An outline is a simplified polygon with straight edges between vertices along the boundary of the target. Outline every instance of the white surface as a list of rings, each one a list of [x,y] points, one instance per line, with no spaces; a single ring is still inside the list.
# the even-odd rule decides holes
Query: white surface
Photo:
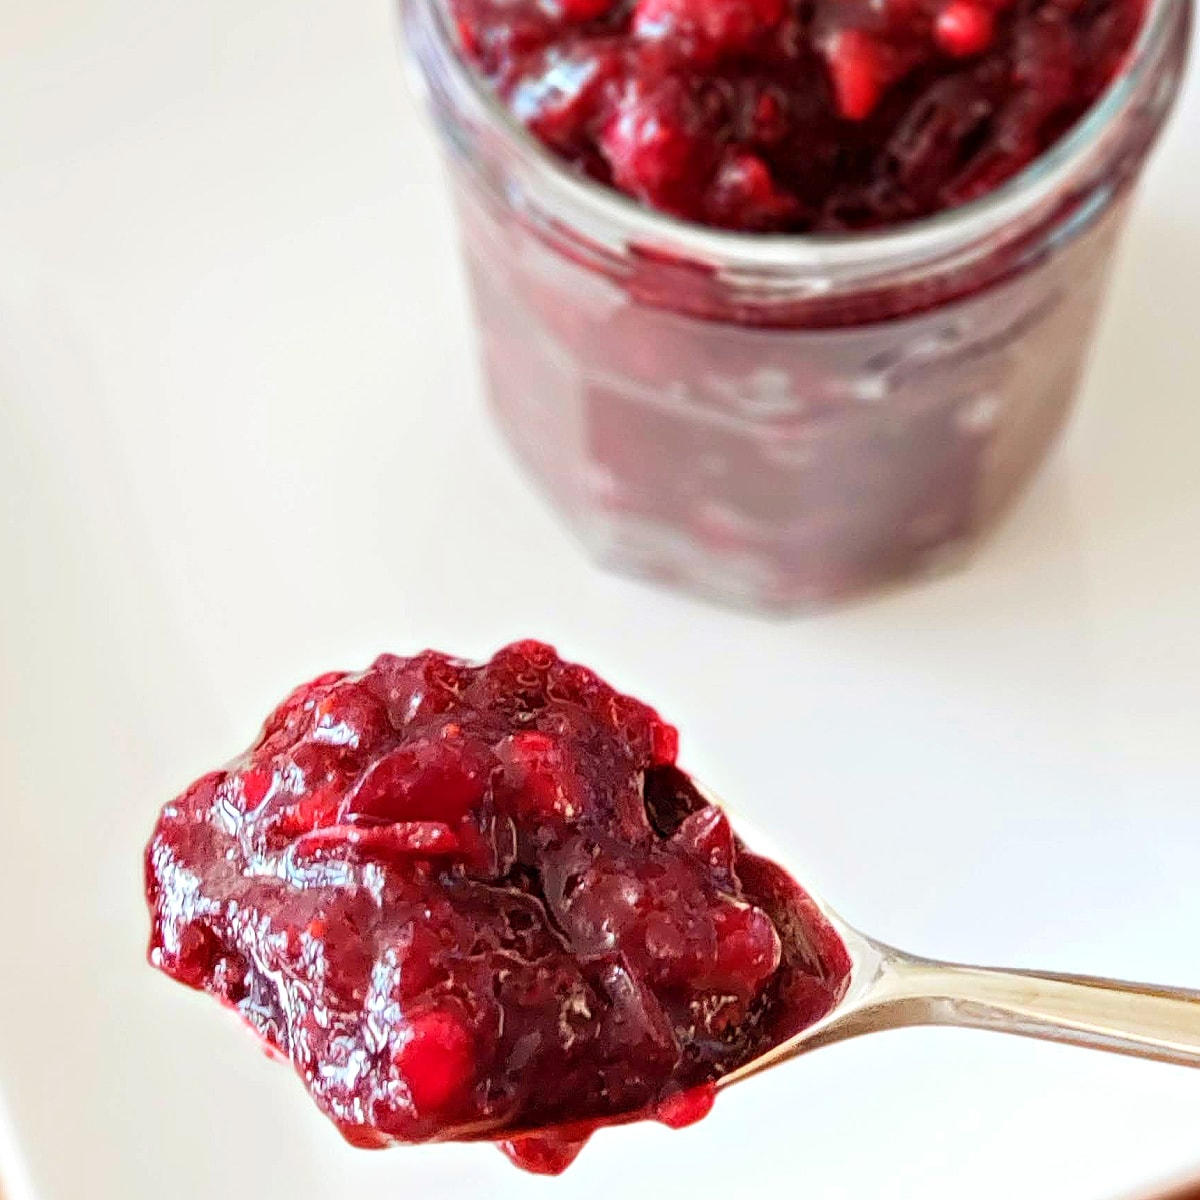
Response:
[[[1081,415],[1027,501],[967,574],[818,620],[761,623],[595,572],[516,472],[481,415],[451,228],[431,142],[401,86],[388,1],[0,0],[0,926],[0,1082],[20,1152],[0,1133],[13,1200],[345,1200],[361,1197],[706,1197],[775,1193],[833,1200],[1043,1198],[1103,1200],[1200,1162],[1200,1074],[974,1033],[896,1032],[823,1051],[723,1097],[712,1120],[683,1134],[647,1127],[601,1136],[559,1184],[522,1177],[486,1148],[354,1153],[316,1116],[291,1074],[268,1063],[216,1009],[145,968],[139,854],[160,802],[239,747],[287,686],[319,670],[431,644],[481,656],[516,635],[541,635],[657,704],[683,728],[686,763],[788,843],[813,882],[864,929],[929,954],[1200,984],[1200,471],[1200,343],[1195,322],[1200,262],[1200,92],[1194,77],[1135,213]]]

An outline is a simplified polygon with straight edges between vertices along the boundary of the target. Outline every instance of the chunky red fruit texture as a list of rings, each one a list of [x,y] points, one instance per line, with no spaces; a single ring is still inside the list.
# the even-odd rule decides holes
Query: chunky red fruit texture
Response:
[[[366,1147],[444,1139],[494,1139],[522,1167],[548,1174],[563,1170],[597,1126],[646,1117],[677,1127],[701,1118],[712,1104],[714,1080],[829,1012],[844,986],[850,968],[845,948],[809,899],[780,869],[749,852],[676,764],[677,734],[655,712],[539,643],[522,641],[476,666],[430,651],[408,658],[384,655],[362,674],[328,674],[297,690],[270,716],[253,747],[226,769],[204,776],[164,809],[146,854],[146,892],[152,917],[150,962],[180,982],[209,992],[238,1013],[271,1051],[290,1059],[317,1104],[353,1144]]]
[[[1144,0],[621,0],[443,0],[451,9],[464,53],[523,124],[578,171],[666,213],[710,225],[744,231],[825,232],[890,226],[966,203],[1017,173],[1061,137],[1094,103],[1126,59],[1142,21]]]

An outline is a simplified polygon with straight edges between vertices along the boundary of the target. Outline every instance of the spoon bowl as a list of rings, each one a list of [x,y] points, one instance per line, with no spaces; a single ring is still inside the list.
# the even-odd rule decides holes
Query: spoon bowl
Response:
[[[1162,987],[1096,977],[967,966],[913,955],[866,935],[843,918],[789,865],[788,856],[773,840],[693,779],[693,784],[706,801],[725,812],[739,841],[751,852],[784,870],[843,945],[850,964],[839,998],[825,1015],[714,1081],[718,1092],[820,1047],[862,1035],[913,1026],[949,1026],[987,1030],[1076,1045],[1187,1066],[1200,1066],[1200,990]],[[513,1129],[479,1128],[477,1140],[540,1138],[548,1134],[563,1143],[589,1136],[596,1123],[585,1121],[575,1125]],[[605,1124],[617,1125],[645,1118],[644,1111],[606,1118]]]
[[[861,1035],[905,1027],[938,1025],[981,1029],[1070,1044],[1180,1065],[1200,1067],[1200,990],[1158,986],[1090,976],[970,966],[916,956],[868,936],[851,925],[789,866],[787,855],[707,789],[704,798],[725,811],[739,838],[754,852],[767,857],[788,872],[840,938],[849,956],[850,970],[840,999],[827,1015],[719,1079],[716,1085],[720,1090],[816,1048]]]

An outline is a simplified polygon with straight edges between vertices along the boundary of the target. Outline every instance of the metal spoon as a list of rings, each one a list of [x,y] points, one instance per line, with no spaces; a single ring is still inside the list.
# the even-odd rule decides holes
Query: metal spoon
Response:
[[[1143,984],[1096,977],[984,968],[931,960],[906,953],[857,931],[800,879],[801,885],[842,939],[852,962],[845,993],[831,1012],[801,1032],[719,1079],[716,1086],[723,1088],[818,1047],[864,1034],[904,1027],[942,1025],[991,1030],[1200,1068],[1200,991]],[[722,805],[745,845],[795,874],[762,836]],[[706,798],[716,805],[721,802],[706,791]]]
[[[864,1034],[905,1027],[941,1025],[993,1030],[1200,1068],[1200,990],[1159,987],[1095,977],[983,968],[936,961],[909,954],[861,933],[842,918],[788,866],[787,858],[752,826],[692,780],[707,801],[723,809],[746,848],[783,868],[802,888],[844,944],[851,964],[844,992],[835,1007],[817,1022],[714,1081],[718,1091],[819,1047]],[[531,1139],[569,1149],[562,1161],[568,1163],[598,1125],[593,1120],[576,1124],[518,1129],[487,1127],[456,1136],[462,1140]],[[604,1118],[603,1125],[620,1124],[646,1117],[643,1111]]]

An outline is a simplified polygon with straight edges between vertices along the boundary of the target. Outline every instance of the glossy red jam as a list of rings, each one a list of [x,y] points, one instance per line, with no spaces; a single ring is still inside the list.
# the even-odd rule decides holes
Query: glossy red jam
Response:
[[[578,171],[666,213],[721,227],[759,231],[829,231],[890,226],[978,198],[1028,164],[1070,128],[1098,97],[1127,57],[1142,18],[1143,0],[449,0],[464,51],[520,121]]]
[[[648,1116],[677,1126],[702,1117],[712,1104],[714,1080],[830,1011],[850,970],[845,947],[809,899],[781,869],[744,849],[722,812],[708,803],[675,765],[677,733],[654,712],[538,643],[523,641],[478,667],[430,651],[408,659],[384,654],[363,674],[329,673],[296,690],[271,714],[253,747],[229,767],[202,777],[164,809],[146,854],[146,892],[152,915],[151,963],[182,983],[207,991],[235,1010],[271,1050],[290,1059],[317,1104],[357,1146],[448,1139],[496,1139],[517,1163],[542,1173],[563,1170],[596,1126]]]

